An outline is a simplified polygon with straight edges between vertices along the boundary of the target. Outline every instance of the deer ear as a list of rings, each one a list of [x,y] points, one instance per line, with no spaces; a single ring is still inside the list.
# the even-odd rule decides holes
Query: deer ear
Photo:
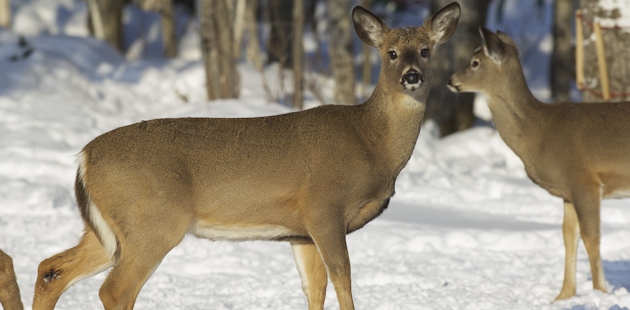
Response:
[[[491,31],[484,27],[479,26],[479,31],[483,42],[482,45],[485,55],[498,65],[502,63],[506,56],[507,52],[506,46],[499,36],[495,34]]]
[[[385,22],[367,10],[360,6],[355,6],[352,11],[352,17],[356,33],[363,42],[373,47],[378,48],[383,44],[385,35],[389,30],[389,29]]]
[[[435,46],[443,43],[450,38],[456,29],[461,12],[460,5],[456,2],[452,2],[452,3],[443,8],[438,12],[424,22],[424,26],[430,25],[431,30],[430,34]]]

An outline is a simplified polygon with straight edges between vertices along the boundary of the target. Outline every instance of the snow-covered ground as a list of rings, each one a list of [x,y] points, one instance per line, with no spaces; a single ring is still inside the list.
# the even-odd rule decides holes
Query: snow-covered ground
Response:
[[[608,285],[607,294],[592,290],[586,253],[581,245],[578,260],[578,297],[550,304],[561,288],[564,264],[564,249],[561,232],[562,203],[529,181],[518,158],[508,149],[493,129],[480,127],[440,140],[433,133],[436,129],[429,123],[424,127],[411,160],[398,178],[395,197],[383,215],[348,237],[356,309],[630,309],[630,200],[605,201],[602,210],[602,253]],[[195,116],[229,117],[258,116],[290,112],[287,108],[265,102],[260,75],[244,62],[240,67],[243,84],[241,99],[207,103],[203,89],[204,73],[200,61],[182,60],[127,61],[101,42],[86,38],[65,36],[64,32],[41,34],[26,38],[35,51],[26,58],[10,61],[11,56],[23,54],[29,47],[19,47],[17,35],[0,31],[0,247],[13,257],[23,302],[30,309],[37,268],[41,260],[75,245],[81,235],[82,223],[74,201],[72,188],[76,169],[74,155],[94,137],[116,127],[151,118]],[[168,255],[141,291],[136,309],[307,309],[289,244],[268,242],[214,242],[188,237]],[[63,295],[57,309],[101,309],[98,292],[106,272],[76,284]],[[330,284],[325,309],[337,309],[337,300]],[[317,104],[313,98],[307,97],[309,107]]]

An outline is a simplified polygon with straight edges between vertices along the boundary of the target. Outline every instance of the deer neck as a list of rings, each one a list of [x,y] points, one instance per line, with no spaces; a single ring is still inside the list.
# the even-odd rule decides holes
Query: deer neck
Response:
[[[385,162],[391,163],[391,167],[397,175],[407,163],[414,149],[420,130],[425,111],[426,96],[412,96],[403,92],[389,91],[380,85],[377,84],[375,89],[372,95],[364,105],[368,119],[367,124],[369,133],[366,138],[367,144],[372,144],[375,148],[380,149],[382,153],[391,160]]]
[[[526,81],[521,69],[520,64],[511,64],[517,68],[506,68],[508,72],[518,72],[518,74],[511,74],[501,77],[501,82],[496,84],[496,87],[487,93],[488,99],[488,104],[493,116],[493,121],[499,133],[508,146],[514,150],[516,154],[523,158],[526,154],[530,141],[536,141],[540,138],[540,134],[544,129],[547,115],[543,111],[545,104],[536,99],[528,88]]]

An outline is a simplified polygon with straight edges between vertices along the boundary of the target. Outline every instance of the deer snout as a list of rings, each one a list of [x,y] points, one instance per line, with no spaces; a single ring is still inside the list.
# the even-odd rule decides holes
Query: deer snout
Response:
[[[411,69],[406,72],[402,77],[401,85],[402,84],[403,84],[407,90],[413,91],[419,88],[421,84],[425,81],[424,77],[422,73],[415,70],[416,69]]]
[[[455,81],[453,81],[453,77],[450,77],[448,81],[447,82],[447,86],[451,91],[456,93],[460,92],[460,88],[461,84]]]

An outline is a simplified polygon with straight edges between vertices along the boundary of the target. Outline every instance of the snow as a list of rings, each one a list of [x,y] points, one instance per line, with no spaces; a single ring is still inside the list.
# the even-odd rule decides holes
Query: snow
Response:
[[[616,27],[627,28],[622,30],[627,32],[630,25],[630,1],[626,0],[600,0],[598,4],[601,9],[605,11],[609,11],[610,18],[599,17],[595,20],[598,22],[604,27]]]
[[[395,195],[384,214],[347,238],[352,268],[353,294],[357,309],[625,309],[630,307],[630,211],[628,200],[604,201],[602,209],[602,255],[609,293],[593,291],[586,252],[580,244],[577,275],[578,295],[566,301],[551,303],[561,288],[564,266],[564,249],[561,232],[562,202],[532,183],[525,175],[522,164],[492,128],[479,127],[442,139],[435,138],[436,126],[429,122],[424,126],[411,159],[398,178]],[[163,117],[207,116],[218,117],[262,116],[290,112],[288,108],[266,102],[259,74],[246,63],[240,64],[243,86],[241,99],[205,102],[203,67],[199,60],[127,60],[99,41],[83,37],[74,37],[49,25],[51,13],[29,1],[17,11],[47,29],[26,38],[35,51],[29,57],[9,62],[10,56],[21,55],[27,47],[19,47],[17,34],[0,31],[0,248],[12,256],[24,304],[29,310],[39,261],[77,244],[83,225],[72,194],[76,169],[75,156],[88,141],[109,130],[141,120]],[[170,253],[142,289],[136,304],[136,309],[307,309],[289,244],[269,242],[215,242],[188,237]],[[97,292],[107,272],[75,284],[60,299],[56,309],[102,309]],[[80,12],[77,2],[56,0],[57,5],[48,5],[48,10],[59,8]],[[329,284],[325,309],[338,309],[333,287]],[[308,107],[318,104],[308,96]],[[63,20],[74,23],[74,16]]]

